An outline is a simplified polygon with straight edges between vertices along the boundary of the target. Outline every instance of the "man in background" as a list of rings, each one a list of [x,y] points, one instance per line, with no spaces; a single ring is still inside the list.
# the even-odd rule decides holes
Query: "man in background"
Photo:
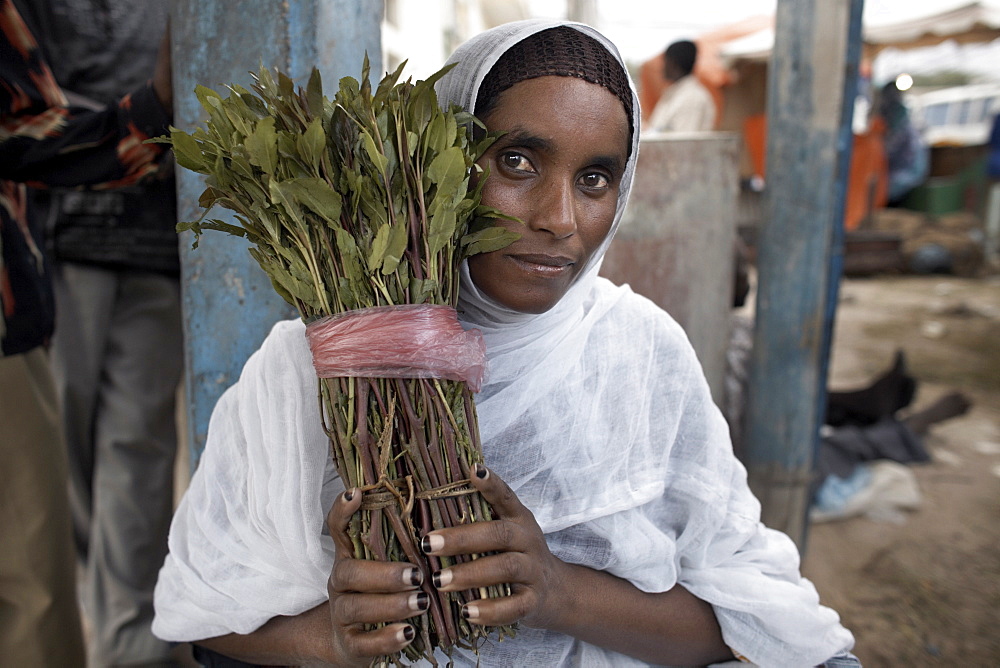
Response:
[[[876,117],[882,126],[886,158],[888,166],[888,201],[890,205],[899,205],[909,192],[926,180],[930,170],[930,149],[913,120],[908,108],[904,102],[902,92],[893,80],[883,86],[880,90],[876,102]]]
[[[23,184],[107,188],[130,184],[154,172],[164,149],[143,142],[166,131],[172,102],[169,53],[164,41],[155,66],[148,71],[154,77],[105,109],[92,111],[68,104],[40,53],[37,44],[11,0],[0,0],[0,329],[0,457],[3,479],[0,488],[0,524],[5,532],[0,543],[0,666],[83,666],[83,646],[77,602],[66,484],[66,459],[47,351],[53,328],[51,281],[38,227],[31,217]]]
[[[114,191],[45,190],[37,193],[36,202],[45,213],[47,243],[52,259],[57,324],[52,347],[52,360],[68,452],[71,506],[77,555],[83,565],[82,602],[89,629],[88,657],[90,667],[157,664],[169,659],[169,646],[151,634],[153,588],[164,557],[172,505],[174,460],[176,455],[175,398],[183,361],[175,191],[172,169],[160,169],[155,175]],[[57,81],[73,102],[94,108],[103,108],[146,81],[156,62],[157,48],[168,18],[168,4],[152,0],[33,0],[19,4]]]
[[[669,84],[658,101],[646,126],[646,131],[653,132],[701,131],[713,130],[716,119],[716,107],[711,95],[692,73],[697,59],[697,46],[691,41],[683,40],[670,44],[663,54],[664,74]]]

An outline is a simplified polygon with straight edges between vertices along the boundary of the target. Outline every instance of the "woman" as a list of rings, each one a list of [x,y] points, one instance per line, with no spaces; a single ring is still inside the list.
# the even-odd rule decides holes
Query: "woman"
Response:
[[[489,625],[521,622],[517,638],[453,657],[458,665],[578,665],[709,664],[741,655],[763,665],[815,665],[851,647],[853,639],[798,573],[798,555],[790,539],[759,525],[759,511],[691,347],[676,322],[650,302],[597,277],[601,259],[622,216],[638,149],[638,103],[616,49],[601,34],[583,25],[528,20],[499,27],[463,44],[450,60],[459,63],[437,87],[442,102],[474,110],[491,130],[505,132],[482,159],[491,170],[482,200],[524,221],[519,240],[502,251],[474,258],[463,267],[460,313],[464,324],[484,331],[492,376],[476,399],[487,464],[472,481],[498,512],[499,521],[430,532],[421,547],[434,555],[496,550],[499,555],[436,572],[432,583],[441,589],[463,589],[497,581],[513,583],[512,597],[466,605],[469,620]],[[366,665],[372,657],[399,650],[412,640],[413,629],[403,621],[427,605],[416,589],[420,576],[411,565],[351,560],[344,527],[361,500],[355,490],[343,491],[330,463],[315,401],[315,379],[301,323],[279,323],[216,408],[204,457],[176,519],[157,594],[157,632],[171,640],[189,640],[249,662],[289,664],[319,659],[340,665]],[[394,622],[378,631],[364,632],[361,622]],[[325,510],[331,538],[321,535]]]

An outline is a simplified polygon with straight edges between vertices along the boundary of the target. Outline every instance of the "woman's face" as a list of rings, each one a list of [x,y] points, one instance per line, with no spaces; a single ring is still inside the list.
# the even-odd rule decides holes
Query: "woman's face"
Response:
[[[506,133],[491,146],[479,162],[490,170],[483,192],[482,202],[524,222],[502,221],[505,226],[521,234],[521,238],[502,250],[470,257],[468,266],[475,285],[492,299],[509,308],[525,313],[542,313],[556,305],[608,233],[613,222],[622,176],[626,166],[629,138],[628,118],[620,100],[604,87],[573,77],[547,76],[522,81],[503,92],[492,110],[482,119],[490,131]]]

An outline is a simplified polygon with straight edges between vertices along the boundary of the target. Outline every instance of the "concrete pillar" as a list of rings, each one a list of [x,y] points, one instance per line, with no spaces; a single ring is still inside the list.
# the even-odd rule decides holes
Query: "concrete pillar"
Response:
[[[769,67],[767,165],[764,216],[757,243],[758,279],[754,343],[748,398],[745,455],[751,487],[762,503],[762,520],[770,527],[786,532],[802,549],[805,544],[812,464],[822,418],[830,346],[842,261],[844,207],[852,144],[852,117],[861,47],[861,19],[863,0],[777,0],[775,42]]]
[[[601,274],[618,284],[628,283],[634,291],[647,297],[671,314],[687,332],[703,367],[716,402],[721,400],[733,289],[739,147],[738,135],[714,132],[654,135],[642,139],[633,190],[619,231],[603,262]]]
[[[381,72],[380,28],[382,3],[363,0],[243,0],[175,0],[171,14],[175,125],[190,132],[205,118],[193,92],[198,83],[224,93],[225,84],[236,83],[248,88],[252,83],[249,73],[262,65],[280,69],[305,86],[312,66],[319,67],[323,75],[327,95],[333,95],[342,76],[359,77],[365,51],[370,57],[374,77]],[[276,321],[295,314],[274,292],[267,278],[246,252],[246,245],[234,237],[210,232],[203,236],[199,248],[192,251],[189,232],[181,237],[183,300],[186,341],[186,382],[188,441],[194,463],[204,446],[209,417],[219,395],[237,379],[243,365]],[[202,214],[197,199],[205,187],[201,176],[179,168],[178,180],[179,218],[184,221],[197,219]],[[213,217],[233,222],[229,211],[213,210]]]

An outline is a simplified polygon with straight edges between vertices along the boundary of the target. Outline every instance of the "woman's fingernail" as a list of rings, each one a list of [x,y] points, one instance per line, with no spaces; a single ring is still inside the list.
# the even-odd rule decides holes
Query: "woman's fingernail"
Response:
[[[409,609],[413,611],[421,611],[426,610],[429,606],[429,598],[427,593],[423,592],[417,592],[410,595],[408,602]]]
[[[421,548],[423,552],[429,554],[441,550],[444,545],[444,538],[437,534],[432,533],[424,536],[421,542]]]
[[[452,582],[453,578],[453,572],[449,569],[436,571],[432,576],[432,581],[435,588],[440,588],[446,586]]]
[[[349,490],[345,490],[343,497],[346,502],[350,502],[354,497],[356,491],[356,487]]]
[[[462,609],[462,614],[464,618],[470,620],[474,620],[478,619],[479,615],[479,609],[477,604],[471,603],[465,605]]]
[[[478,478],[482,479],[486,479],[488,477],[489,473],[488,469],[484,465],[476,463],[475,468],[475,474]]]
[[[422,572],[417,567],[411,567],[403,572],[403,584],[415,587],[419,586],[423,580]]]
[[[406,625],[401,629],[397,633],[397,641],[409,643],[415,638],[415,632],[414,628],[410,625]]]

